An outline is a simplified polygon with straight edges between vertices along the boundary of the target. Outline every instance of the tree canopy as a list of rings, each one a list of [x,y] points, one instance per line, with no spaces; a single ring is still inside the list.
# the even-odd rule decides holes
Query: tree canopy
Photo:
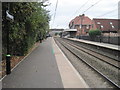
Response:
[[[48,6],[43,4],[45,3],[43,2],[3,2],[2,5],[2,42],[3,55],[7,54],[6,53],[6,49],[7,45],[6,46],[7,41],[6,38],[7,34],[6,34],[8,30],[6,29],[9,29],[9,38],[10,44],[9,42],[10,49],[10,53],[13,55],[24,55],[28,52],[29,48],[30,48],[39,40],[39,36],[40,37],[44,38],[47,30],[49,29],[49,19],[50,21],[49,15],[49,11],[47,11],[44,7]],[[14,22],[9,22],[9,25],[8,22],[6,19],[6,10],[8,10],[9,8],[9,13],[14,16]]]

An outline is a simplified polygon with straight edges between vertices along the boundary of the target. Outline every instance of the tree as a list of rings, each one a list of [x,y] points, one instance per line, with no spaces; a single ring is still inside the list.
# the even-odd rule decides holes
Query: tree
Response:
[[[43,36],[44,38],[46,30],[48,30],[49,26],[49,22],[50,18],[49,17],[49,12],[43,8],[48,5],[44,5],[44,2],[40,1],[42,2],[11,2],[7,3],[7,2],[2,3],[2,17],[3,21],[2,26],[2,39],[3,53],[5,56],[6,52],[6,34],[7,30],[6,26],[6,11],[8,8],[9,6],[10,15],[11,13],[14,17],[14,22],[10,22],[9,28],[10,32],[8,33],[10,33],[9,38],[10,36],[10,53],[13,55],[24,55],[28,52],[29,48],[31,48],[36,41],[37,41],[38,37],[40,34],[41,32],[41,36]]]
[[[60,33],[58,33],[56,31],[55,36],[56,36]]]

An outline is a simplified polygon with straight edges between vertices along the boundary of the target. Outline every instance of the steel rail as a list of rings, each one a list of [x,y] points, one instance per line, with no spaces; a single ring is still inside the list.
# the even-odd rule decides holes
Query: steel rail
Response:
[[[117,61],[117,65],[114,65],[113,63],[105,60],[104,59],[100,58],[100,56],[99,57],[97,55],[103,55],[96,52],[92,50],[87,49],[87,50],[89,50],[88,52],[84,50],[83,49],[86,49],[86,48],[83,48],[83,47],[81,48],[78,45],[73,45],[73,44],[71,44],[70,42],[65,42],[76,48],[83,51],[84,52],[95,57],[96,58],[100,59],[101,60],[107,63],[107,64],[109,64],[119,69],[120,69],[119,64],[118,64],[119,62]],[[96,53],[97,55],[94,55],[91,53],[90,52]],[[104,57],[108,58],[108,59],[112,59],[104,55]],[[89,52],[89,51],[91,51]],[[83,49],[82,48],[83,48]]]
[[[98,52],[95,52],[95,51],[88,48],[86,48],[82,46],[81,47],[91,51],[99,54],[109,58],[114,60],[120,62],[119,57],[118,60],[105,54],[102,54]],[[69,41],[74,42],[74,41],[67,39],[63,39]],[[76,43],[75,42],[75,44],[76,44]],[[77,46],[78,46],[78,45],[77,44]]]
[[[81,58],[71,50],[66,46],[58,40],[55,39],[56,43],[58,42],[59,43],[63,46],[74,55],[81,60],[87,65],[100,75],[105,79],[111,84],[117,88],[120,88],[120,86],[110,79],[99,71],[87,62]],[[62,42],[63,42],[63,41],[62,40]]]

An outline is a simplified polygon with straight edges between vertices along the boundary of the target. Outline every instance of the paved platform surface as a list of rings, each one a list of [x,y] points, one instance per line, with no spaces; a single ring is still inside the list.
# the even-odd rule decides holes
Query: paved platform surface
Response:
[[[87,84],[86,84],[82,78],[70,63],[64,55],[59,49],[55,43],[53,39],[54,38],[49,38],[46,40],[41,44],[26,58],[13,70],[11,74],[7,76],[2,80],[2,84],[3,88],[88,88]]]
[[[120,46],[111,44],[104,43],[100,42],[102,43],[99,42],[96,42],[85,40],[73,38],[67,38],[69,39],[81,42],[95,45],[108,48],[116,50],[119,50],[120,52]]]
[[[88,86],[83,79],[76,70],[70,62],[63,53],[58,47],[54,41],[55,40],[52,40],[53,44],[54,52],[56,58],[57,64],[59,69],[63,84],[64,88],[88,88]]]
[[[11,74],[4,78],[2,82],[3,88],[63,88],[63,86],[60,74],[59,73],[59,72],[55,57],[53,53],[52,45],[50,40],[47,40],[45,41],[41,44],[24,60],[18,65],[18,67],[13,70]]]

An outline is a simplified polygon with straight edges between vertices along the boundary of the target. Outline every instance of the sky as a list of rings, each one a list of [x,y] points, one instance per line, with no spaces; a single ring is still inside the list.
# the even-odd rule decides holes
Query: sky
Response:
[[[97,18],[103,18],[118,19],[118,3],[120,0],[58,0],[58,3],[56,11],[56,16],[55,13],[55,9],[57,0],[48,0],[48,1],[50,5],[45,8],[50,11],[51,20],[50,23],[50,29],[54,29],[56,28],[61,29],[65,29],[69,28],[68,26],[70,21],[75,18],[75,17],[80,15],[84,13],[86,17],[87,15],[90,19]],[[92,7],[89,9],[87,8]],[[55,19],[54,17],[55,15]],[[96,3],[98,4],[95,4]],[[119,9],[120,11],[120,8]],[[84,12],[85,11],[87,12]]]

